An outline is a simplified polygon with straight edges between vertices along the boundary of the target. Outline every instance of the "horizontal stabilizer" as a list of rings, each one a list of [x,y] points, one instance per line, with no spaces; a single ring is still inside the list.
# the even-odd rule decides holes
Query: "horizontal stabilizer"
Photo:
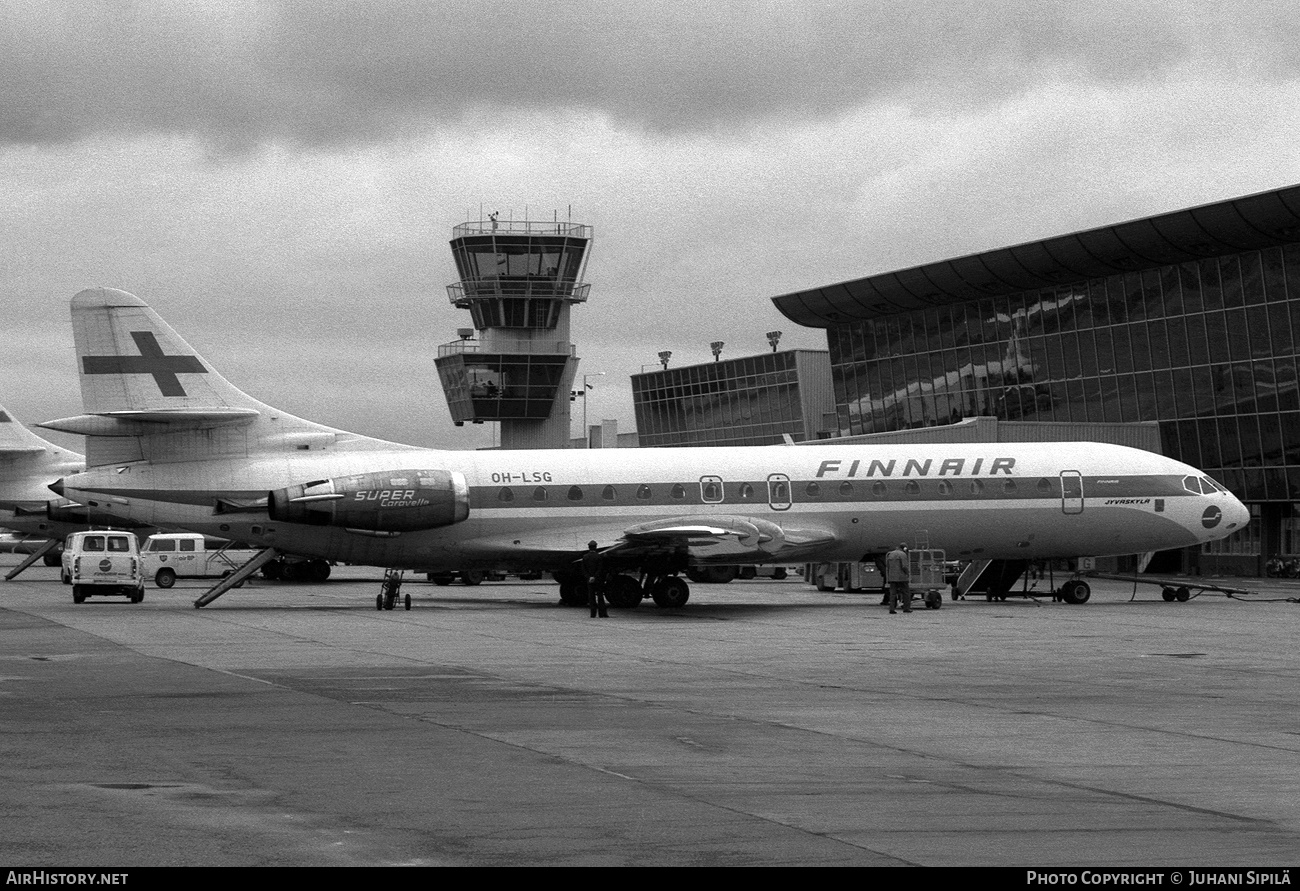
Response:
[[[83,415],[41,423],[38,427],[60,432],[89,436],[136,436],[185,430],[197,430],[250,423],[261,414],[254,409],[205,409],[199,410],[147,411],[126,411]]]

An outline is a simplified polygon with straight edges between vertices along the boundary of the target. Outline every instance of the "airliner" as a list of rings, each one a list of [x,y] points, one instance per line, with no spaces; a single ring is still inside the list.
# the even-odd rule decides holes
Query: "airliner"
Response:
[[[1100,443],[836,444],[758,447],[609,450],[443,451],[388,442],[307,421],[257,401],[226,380],[145,302],[121,290],[95,288],[73,297],[72,316],[84,414],[39,426],[86,436],[86,470],[61,478],[53,490],[103,512],[142,523],[249,541],[263,549],[255,561],[286,551],[332,561],[432,572],[478,569],[553,571],[563,596],[571,599],[581,586],[577,560],[594,540],[612,576],[613,602],[630,607],[649,595],[660,606],[681,606],[690,596],[684,570],[709,565],[863,560],[923,534],[932,545],[959,559],[1030,559],[1129,554],[1195,545],[1229,535],[1248,524],[1249,512],[1226,488],[1191,466],[1145,451]]]
[[[38,559],[47,558],[47,565],[57,565],[56,547],[69,532],[87,528],[89,520],[84,508],[63,498],[53,498],[48,486],[61,477],[84,470],[84,461],[81,455],[58,446],[31,432],[8,411],[0,405],[0,527],[22,534],[20,540],[33,544],[31,556],[6,577],[11,579]]]

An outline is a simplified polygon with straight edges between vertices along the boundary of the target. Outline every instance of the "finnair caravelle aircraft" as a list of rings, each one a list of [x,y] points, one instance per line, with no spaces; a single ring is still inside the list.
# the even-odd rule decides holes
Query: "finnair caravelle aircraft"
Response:
[[[30,557],[5,577],[13,578],[37,560],[52,554],[54,562],[47,560],[47,565],[57,565],[57,546],[69,532],[85,529],[90,519],[82,507],[65,499],[51,497],[49,485],[60,478],[84,470],[84,461],[81,455],[62,448],[29,431],[0,405],[0,527],[22,534],[23,539],[39,543]]]
[[[576,562],[593,539],[616,576],[610,586],[616,603],[632,606],[648,593],[660,605],[681,605],[690,593],[679,574],[692,565],[861,560],[925,531],[932,546],[966,559],[1025,559],[1137,553],[1187,546],[1223,537],[1248,523],[1248,510],[1225,489],[1191,466],[1148,452],[1099,443],[912,445],[839,445],[618,450],[438,451],[386,442],[308,422],[256,401],[223,378],[143,301],[123,291],[93,288],[73,297],[72,315],[85,414],[40,426],[87,436],[87,470],[62,479],[54,491],[137,522],[256,542],[266,549],[250,565],[285,551],[342,562],[428,571],[487,569],[554,571],[570,596],[579,584]]]

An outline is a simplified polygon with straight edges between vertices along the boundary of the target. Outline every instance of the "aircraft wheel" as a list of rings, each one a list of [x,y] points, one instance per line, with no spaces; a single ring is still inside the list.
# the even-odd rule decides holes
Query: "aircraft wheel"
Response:
[[[779,568],[774,571],[772,578],[779,581],[784,580],[788,577],[788,571],[784,568]]]
[[[1175,590],[1166,586],[1162,588],[1161,594],[1162,598],[1165,602],[1174,602],[1176,595]]]
[[[484,579],[484,572],[480,570],[466,570],[461,572],[461,579],[464,584],[470,586],[476,586],[482,583]]]
[[[260,571],[264,579],[275,581],[281,579],[283,571],[283,565],[281,561],[273,559],[265,564]]]
[[[404,607],[406,611],[411,611],[412,602],[409,593],[404,596]]]
[[[657,606],[663,608],[679,608],[685,605],[689,598],[689,585],[679,577],[665,577],[656,583],[651,593],[653,599]]]
[[[62,561],[61,554],[57,553],[48,553],[43,556],[43,564],[47,567],[53,567],[60,566]]]
[[[585,606],[587,601],[586,597],[585,582],[580,582],[577,578],[566,576],[559,580],[560,588],[560,601],[567,606]]]
[[[156,574],[154,580],[157,587],[165,589],[170,589],[175,583],[176,579],[176,575],[175,571],[169,568],[162,568]]]
[[[439,586],[445,586],[450,585],[454,578],[453,574],[447,573],[428,573],[428,580]]]
[[[1187,602],[1191,596],[1189,588],[1185,586],[1180,586],[1175,592],[1175,596],[1178,602]]]
[[[1061,594],[1062,598],[1066,603],[1076,605],[1085,603],[1090,597],[1090,588],[1085,582],[1078,580],[1065,582],[1061,589]]]
[[[606,593],[606,597],[610,605],[615,608],[628,609],[638,607],[642,600],[644,595],[640,585],[635,578],[626,574],[620,574],[613,577],[609,583]]]

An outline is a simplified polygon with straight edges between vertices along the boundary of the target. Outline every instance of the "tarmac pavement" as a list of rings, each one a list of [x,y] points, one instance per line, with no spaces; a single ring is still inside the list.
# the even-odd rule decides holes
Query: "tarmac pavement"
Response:
[[[890,616],[875,593],[820,592],[798,580],[695,584],[686,608],[615,610],[604,621],[558,604],[558,587],[548,581],[440,587],[408,575],[413,610],[376,611],[381,570],[341,567],[321,585],[254,582],[197,611],[192,605],[205,583],[183,581],[169,591],[150,586],[141,605],[110,597],[75,605],[55,569],[36,566],[0,590],[0,862],[27,866],[276,865],[789,865],[1206,866],[1260,868],[1294,865],[1300,845],[1299,582],[1248,581],[1261,594],[1164,603],[1158,590],[1098,581],[1084,606],[1025,599],[944,601],[943,608]]]

